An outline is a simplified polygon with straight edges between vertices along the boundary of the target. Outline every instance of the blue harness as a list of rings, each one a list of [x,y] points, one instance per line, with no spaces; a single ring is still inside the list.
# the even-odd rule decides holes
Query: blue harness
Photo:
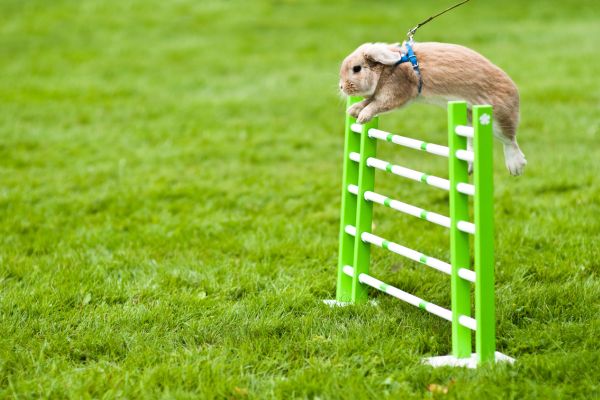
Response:
[[[403,63],[410,62],[419,80],[418,87],[418,94],[421,94],[422,88],[422,77],[419,68],[419,64],[416,56],[409,41],[408,40],[405,44],[407,51],[394,65],[395,66],[399,65]]]

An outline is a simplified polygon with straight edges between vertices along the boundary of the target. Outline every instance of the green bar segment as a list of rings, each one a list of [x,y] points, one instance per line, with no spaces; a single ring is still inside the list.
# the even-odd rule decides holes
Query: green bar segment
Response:
[[[474,243],[475,249],[475,270],[476,274],[475,297],[475,314],[477,323],[476,338],[476,350],[481,362],[493,362],[495,358],[495,324],[494,273],[494,229],[493,186],[493,145],[492,106],[473,106],[474,141],[474,182],[475,186],[474,209],[476,230]]]
[[[457,191],[458,182],[468,182],[468,164],[456,157],[456,151],[460,149],[466,149],[466,139],[456,134],[454,129],[459,125],[467,125],[467,102],[448,102],[448,135],[449,157],[449,174],[450,188],[449,195],[451,224],[450,229],[450,247],[452,271],[451,278],[452,328],[452,351],[454,356],[458,358],[466,358],[471,356],[471,331],[460,324],[458,320],[460,315],[471,316],[470,296],[471,290],[469,282],[459,277],[458,272],[460,268],[470,268],[470,256],[469,235],[459,230],[457,226],[458,220],[469,220],[469,209],[468,196]]]
[[[375,118],[368,123],[363,125],[363,129],[360,140],[360,160],[358,166],[359,170],[358,179],[358,188],[356,220],[356,236],[353,261],[354,272],[352,290],[352,301],[358,303],[363,303],[367,301],[368,295],[367,286],[360,283],[358,278],[361,273],[368,274],[369,270],[370,256],[370,244],[363,242],[360,238],[363,232],[371,232],[372,220],[372,211],[373,203],[366,200],[364,196],[365,192],[374,190],[374,185],[375,169],[367,166],[367,158],[376,156],[376,150],[377,140],[368,137],[368,130],[372,128],[377,128],[378,124],[378,118]]]
[[[358,185],[358,165],[349,158],[350,152],[360,152],[360,142],[361,136],[351,130],[351,125],[356,122],[356,119],[346,114],[345,127],[345,138],[343,158],[343,168],[341,210],[341,215],[339,239],[338,273],[337,278],[336,300],[342,302],[348,302],[352,301],[352,278],[343,273],[343,267],[346,265],[353,265],[354,249],[355,238],[344,231],[347,225],[355,225],[356,219],[356,211],[357,197],[349,193],[347,189],[350,184]],[[347,104],[348,107],[362,99],[356,97],[348,97]]]

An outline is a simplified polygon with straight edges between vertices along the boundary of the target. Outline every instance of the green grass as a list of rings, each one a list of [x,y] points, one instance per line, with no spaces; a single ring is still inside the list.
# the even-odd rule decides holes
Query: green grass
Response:
[[[408,28],[443,6],[440,2],[346,1],[87,1],[1,0],[0,13],[0,396],[6,398],[410,398],[547,399],[600,397],[600,195],[598,42],[600,14],[595,0],[474,2],[422,28],[417,39],[461,43],[484,54],[512,75],[522,93],[522,123],[518,137],[530,164],[523,178],[510,178],[496,149],[498,350],[519,359],[513,367],[501,365],[474,370],[432,369],[419,363],[422,357],[450,352],[450,324],[374,291],[378,305],[330,309],[320,303],[335,294],[344,104],[336,92],[339,61],[362,41],[400,41]],[[374,276],[446,307],[449,303],[448,278],[374,248],[372,272]],[[377,207],[375,213],[377,234],[448,260],[448,236],[444,229]],[[445,110],[417,105],[382,118],[384,128],[441,143],[445,140]],[[377,191],[446,214],[447,195],[439,191],[378,173]],[[380,144],[381,158],[443,176],[447,172],[444,160]]]

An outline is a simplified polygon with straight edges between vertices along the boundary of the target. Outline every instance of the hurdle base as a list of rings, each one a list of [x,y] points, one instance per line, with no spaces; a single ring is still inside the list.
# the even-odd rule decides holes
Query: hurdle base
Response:
[[[470,358],[457,358],[451,355],[443,356],[439,356],[426,358],[422,360],[423,363],[430,365],[434,367],[442,367],[446,366],[457,367],[477,368],[478,364],[478,358],[477,353],[473,353]],[[504,354],[499,352],[495,352],[495,362],[507,362],[512,364],[517,360]]]
[[[323,303],[331,307],[343,307],[355,304],[356,303],[350,302],[344,302],[338,301],[334,299],[325,299],[327,300],[323,300]],[[379,304],[374,300],[370,300],[369,299],[368,304],[373,306],[377,306]]]

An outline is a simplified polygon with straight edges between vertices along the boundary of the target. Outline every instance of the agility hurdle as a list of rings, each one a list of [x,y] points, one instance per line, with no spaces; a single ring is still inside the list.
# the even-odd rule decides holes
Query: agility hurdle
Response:
[[[355,118],[346,115],[339,254],[336,300],[327,303],[338,305],[367,302],[369,286],[452,322],[452,355],[427,358],[426,362],[434,366],[448,365],[474,367],[482,363],[501,361],[515,362],[512,358],[495,351],[494,259],[492,106],[473,106],[473,127],[467,126],[467,104],[463,102],[448,102],[448,147],[434,144],[378,130],[378,117],[363,125],[357,124]],[[382,282],[369,274],[371,245],[377,246],[449,275],[451,280],[451,311]],[[377,236],[371,232],[374,202],[398,211],[450,229],[450,263],[435,258]],[[450,217],[444,216],[374,192],[375,169],[384,171],[449,192]],[[387,162],[376,158],[377,141],[384,141],[449,159],[449,179],[434,176]],[[470,248],[469,235],[474,235],[474,271],[470,265]],[[474,223],[469,222],[469,197],[473,197]],[[474,286],[475,319],[471,315],[471,284]],[[469,183],[468,162],[472,162],[474,171],[473,184]],[[472,353],[471,331],[475,331],[475,353]],[[467,138],[473,138],[473,150],[467,150]],[[361,99],[354,97],[348,97],[348,107]]]

